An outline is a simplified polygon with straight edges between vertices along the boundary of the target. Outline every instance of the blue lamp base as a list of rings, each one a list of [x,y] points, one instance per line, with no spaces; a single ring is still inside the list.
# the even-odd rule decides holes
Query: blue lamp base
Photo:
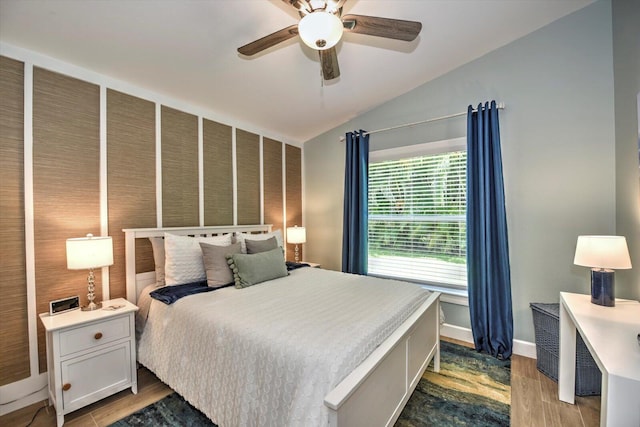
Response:
[[[615,306],[614,285],[615,283],[613,270],[597,269],[591,269],[591,302],[594,304],[610,307]]]

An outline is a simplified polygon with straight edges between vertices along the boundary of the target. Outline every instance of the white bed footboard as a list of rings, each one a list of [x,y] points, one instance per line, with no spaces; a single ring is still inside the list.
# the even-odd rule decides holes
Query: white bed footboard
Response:
[[[325,397],[324,402],[330,413],[330,427],[345,426],[353,427],[360,426],[390,426],[394,424],[430,362],[433,358],[435,371],[439,373],[440,365],[439,323],[440,313],[439,299],[441,295],[436,292],[431,295],[427,301],[390,336],[359,366]]]

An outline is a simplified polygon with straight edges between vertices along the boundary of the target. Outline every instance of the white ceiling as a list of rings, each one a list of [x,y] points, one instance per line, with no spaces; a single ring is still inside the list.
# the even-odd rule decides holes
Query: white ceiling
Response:
[[[298,16],[294,9],[280,0],[0,0],[0,42],[34,51],[135,85],[216,113],[237,123],[247,123],[269,135],[300,143],[337,126],[387,101],[591,3],[590,0],[347,0],[342,13],[348,13],[420,21],[424,26],[418,38],[410,43],[346,33],[337,47],[341,78],[322,84],[317,53],[306,46],[296,37],[249,59],[237,54],[238,47],[297,22]]]

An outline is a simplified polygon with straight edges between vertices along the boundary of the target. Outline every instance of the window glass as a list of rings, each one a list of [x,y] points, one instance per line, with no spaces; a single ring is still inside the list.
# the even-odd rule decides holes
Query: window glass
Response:
[[[372,275],[400,278],[427,284],[466,290],[467,281],[466,258],[466,149],[459,139],[399,149],[371,153],[369,172],[369,229],[368,272]]]

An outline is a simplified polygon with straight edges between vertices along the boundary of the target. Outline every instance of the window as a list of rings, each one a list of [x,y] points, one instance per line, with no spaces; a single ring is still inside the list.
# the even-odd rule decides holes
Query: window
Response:
[[[453,290],[466,291],[467,281],[466,256],[466,139],[456,139],[374,152],[370,152],[369,181],[369,228],[368,271],[371,275],[399,278]]]

